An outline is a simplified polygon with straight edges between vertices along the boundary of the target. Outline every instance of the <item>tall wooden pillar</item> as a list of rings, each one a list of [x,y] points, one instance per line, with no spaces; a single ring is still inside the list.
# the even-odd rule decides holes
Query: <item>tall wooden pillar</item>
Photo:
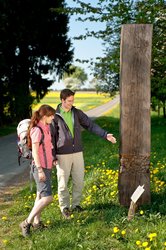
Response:
[[[150,203],[150,173],[149,169],[150,157],[150,145],[151,137],[150,133],[151,129],[150,114],[150,79],[151,57],[152,31],[152,25],[148,24],[130,24],[128,25],[123,25],[121,32],[121,49],[120,62],[121,66],[120,73],[120,102],[121,106],[120,117],[120,164],[118,185],[119,193],[119,200],[121,205],[129,206],[130,202],[130,197],[138,185],[145,185],[145,191],[139,200],[138,205]]]

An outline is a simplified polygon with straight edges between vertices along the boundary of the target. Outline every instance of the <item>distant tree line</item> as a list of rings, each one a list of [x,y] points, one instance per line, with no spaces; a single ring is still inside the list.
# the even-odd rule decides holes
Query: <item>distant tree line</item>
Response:
[[[96,56],[96,61],[93,65],[94,77],[91,84],[95,84],[97,91],[100,91],[112,93],[119,89],[119,82],[120,36],[120,32],[122,24],[130,24],[135,23],[148,24],[153,24],[153,34],[151,78],[151,84],[152,108],[160,113],[161,107],[163,110],[164,117],[166,117],[166,60],[165,54],[166,48],[166,1],[162,0],[109,0],[111,1],[103,0],[98,0],[95,6],[93,2],[85,3],[85,1],[77,0],[75,2],[77,6],[74,8],[68,8],[68,12],[72,14],[77,14],[78,16],[77,20],[84,22],[88,21],[95,22],[101,22],[105,23],[105,30],[99,30],[97,33],[92,30],[88,30],[86,34],[83,34],[75,39],[85,39],[88,37],[95,37],[103,40],[104,56],[99,58]]]
[[[0,0],[0,125],[26,118],[30,116],[32,103],[36,100],[37,101],[44,97],[52,83],[48,78],[44,77],[45,75],[53,73],[60,77],[63,75],[64,71],[67,71],[72,61],[73,51],[71,48],[71,41],[67,36],[69,19],[68,14],[56,11],[59,8],[63,9],[65,6],[65,1],[63,0],[56,1],[52,0],[26,0],[22,1],[18,0]],[[32,97],[31,90],[35,93]]]

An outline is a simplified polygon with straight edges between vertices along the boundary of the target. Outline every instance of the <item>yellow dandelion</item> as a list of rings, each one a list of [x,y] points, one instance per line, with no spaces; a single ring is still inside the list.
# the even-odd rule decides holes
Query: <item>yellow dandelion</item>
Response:
[[[136,243],[137,246],[141,245],[141,241],[137,240]]]
[[[148,242],[146,241],[142,243],[143,248],[144,247],[147,247],[148,246]]]
[[[4,243],[5,244],[9,243],[8,242],[8,240],[5,239],[1,241]]]
[[[114,234],[115,233],[119,232],[119,228],[118,227],[114,227],[113,230]]]
[[[151,248],[150,247],[146,247],[145,250],[150,250]]]
[[[126,234],[126,230],[122,230],[121,233],[123,236]]]
[[[71,218],[74,218],[74,216],[75,215],[71,214]]]
[[[5,217],[4,215],[2,218],[3,221],[6,221],[7,219],[6,215]]]
[[[144,211],[142,210],[140,210],[140,215],[143,215],[144,213]]]
[[[48,221],[47,219],[46,224],[50,224],[51,223],[49,219]]]
[[[151,242],[156,236],[157,238],[157,234],[155,233],[150,233],[148,236],[148,237],[150,240]]]
[[[158,169],[154,169],[153,172],[153,174],[155,174],[159,172],[159,170]]]
[[[166,246],[166,242],[164,242],[164,246]]]
[[[115,195],[115,191],[112,191],[111,194],[111,196],[114,196]]]

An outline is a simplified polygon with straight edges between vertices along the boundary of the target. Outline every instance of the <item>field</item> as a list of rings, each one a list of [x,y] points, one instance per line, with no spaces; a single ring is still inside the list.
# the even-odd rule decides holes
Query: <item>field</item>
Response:
[[[110,96],[107,94],[98,94],[95,92],[76,92],[75,97],[75,104],[74,104],[76,107],[85,111],[89,110],[105,103],[111,100]],[[55,108],[60,102],[60,97],[59,99],[60,92],[56,91],[51,91],[36,105],[33,106],[33,110],[35,110],[39,108],[41,104],[48,104]]]
[[[57,193],[56,170],[53,171],[53,180],[52,184],[54,196],[54,199],[51,205],[43,211],[42,219],[48,228],[42,231],[33,231],[30,237],[24,239],[21,234],[18,225],[28,214],[33,205],[35,194],[35,185],[31,193],[28,182],[26,186],[14,190],[11,197],[6,196],[3,203],[0,203],[0,249],[27,250],[27,249],[46,250],[129,250],[135,249],[154,250],[166,250],[166,236],[165,232],[166,224],[166,158],[165,154],[166,150],[166,135],[165,130],[166,124],[166,120],[162,118],[158,118],[153,112],[152,117],[152,133],[151,162],[150,166],[151,174],[151,189],[152,203],[148,206],[143,206],[138,209],[133,220],[128,222],[127,217],[128,209],[119,205],[117,185],[119,160],[119,108],[118,106],[95,121],[105,129],[113,133],[117,139],[117,144],[113,145],[86,131],[83,131],[83,139],[85,163],[85,183],[82,202],[84,210],[82,213],[74,213],[71,220],[66,220],[62,218],[59,210]]]

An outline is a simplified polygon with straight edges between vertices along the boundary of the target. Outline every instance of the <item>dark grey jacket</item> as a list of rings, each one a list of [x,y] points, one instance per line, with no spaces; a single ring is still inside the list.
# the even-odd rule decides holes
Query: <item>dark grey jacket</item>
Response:
[[[108,132],[104,130],[96,124],[92,122],[92,121],[85,113],[78,109],[77,109],[73,106],[71,110],[72,112],[73,121],[74,133],[74,138],[73,138],[69,129],[63,118],[60,113],[59,104],[57,107],[55,116],[52,122],[51,126],[51,130],[53,146],[54,146],[53,153],[54,159],[56,159],[56,154],[68,154],[73,153],[80,152],[83,150],[81,140],[81,126],[86,129],[92,132],[101,137],[106,139],[107,133]]]

